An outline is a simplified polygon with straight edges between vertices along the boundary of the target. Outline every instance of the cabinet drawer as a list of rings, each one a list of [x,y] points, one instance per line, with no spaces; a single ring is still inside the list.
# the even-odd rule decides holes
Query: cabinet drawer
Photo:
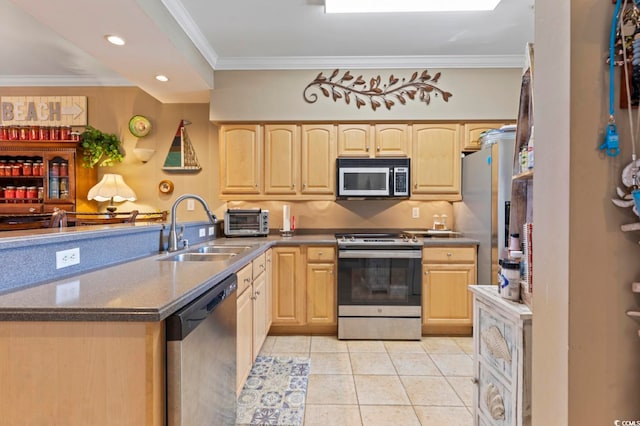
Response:
[[[249,288],[252,282],[252,264],[248,264],[236,273],[238,286],[237,294],[238,298],[247,288]]]
[[[476,261],[476,247],[425,247],[423,250],[423,262],[449,263],[471,263]]]
[[[307,247],[307,262],[333,262],[335,259],[335,247],[329,246],[324,246],[320,247]]]
[[[513,384],[517,373],[517,367],[519,359],[521,355],[518,349],[518,327],[514,322],[507,319],[496,313],[489,307],[481,303],[476,301],[478,308],[478,315],[477,330],[479,341],[479,351],[478,356],[482,363],[491,367],[509,384]]]
[[[256,257],[252,262],[252,276],[254,280],[262,273],[265,271],[266,265],[266,258],[264,253]]]

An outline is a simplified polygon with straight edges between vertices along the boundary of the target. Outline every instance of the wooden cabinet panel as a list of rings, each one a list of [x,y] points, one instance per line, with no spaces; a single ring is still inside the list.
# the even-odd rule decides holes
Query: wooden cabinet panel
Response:
[[[265,274],[266,284],[265,288],[266,298],[266,325],[267,335],[272,323],[273,313],[272,307],[273,305],[273,279],[272,272],[273,274],[272,261],[272,249],[270,249],[265,252]]]
[[[477,247],[441,246],[443,247],[425,247],[423,251],[422,278],[422,299],[423,313],[422,318],[423,332],[429,334],[470,334],[472,329],[473,314],[472,295],[468,289],[469,285],[475,284],[477,280]]]
[[[368,124],[338,124],[338,156],[366,157],[370,157],[370,149],[372,136],[371,133],[371,126]]]
[[[238,271],[236,274],[238,285],[237,293],[238,297],[248,288],[251,286],[252,280],[252,265],[248,264]]]
[[[268,293],[267,295],[267,285],[266,274],[261,274],[253,283],[253,337],[253,353],[252,362],[254,362],[264,342],[268,332],[268,325],[267,310],[271,308],[267,304]]]
[[[252,350],[253,340],[253,317],[252,294],[252,288],[250,287],[237,297],[237,336],[236,340],[237,350],[237,394],[239,394],[250,371],[253,363],[253,354]]]
[[[305,271],[303,264],[300,247],[276,247],[272,249],[273,277],[273,325],[302,325],[306,322],[305,305],[306,301],[305,292],[305,281],[304,277]]]
[[[460,131],[460,124],[414,124],[412,135],[412,180],[413,184],[412,199],[434,199],[454,201],[461,199],[461,152],[459,147]]]
[[[404,157],[409,155],[410,139],[410,133],[407,124],[377,124],[374,126],[375,132],[374,142],[375,148],[375,156],[378,157],[388,156],[399,157]]]
[[[465,123],[463,126],[463,132],[462,151],[476,151],[481,149],[480,137],[483,132],[493,129],[498,129],[506,123],[497,123],[479,122],[477,123]]]
[[[300,144],[298,129],[296,125],[266,125],[264,137],[265,161],[265,194],[295,194],[297,190],[296,185],[299,179],[299,162],[298,151]]]
[[[219,139],[220,171],[220,182],[221,194],[260,194],[262,187],[262,142],[261,127],[257,125],[225,125],[220,128]]]
[[[335,263],[308,263],[306,277],[307,281],[307,323],[314,324],[337,325],[337,320],[336,307],[337,303],[336,298],[336,287],[334,270],[335,268]]]
[[[301,153],[301,194],[318,194],[335,195],[335,187],[336,131],[334,125],[303,125],[302,130]]]

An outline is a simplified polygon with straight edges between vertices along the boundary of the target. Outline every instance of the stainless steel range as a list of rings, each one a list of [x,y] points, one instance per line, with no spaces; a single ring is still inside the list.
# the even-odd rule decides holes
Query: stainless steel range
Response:
[[[394,339],[417,340],[421,339],[421,273],[422,241],[399,234],[375,233],[359,234],[336,234],[338,249],[338,339]]]

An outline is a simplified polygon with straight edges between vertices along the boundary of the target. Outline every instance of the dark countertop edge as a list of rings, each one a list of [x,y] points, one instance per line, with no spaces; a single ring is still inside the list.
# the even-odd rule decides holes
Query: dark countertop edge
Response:
[[[73,321],[96,322],[153,322],[162,321],[196,299],[230,274],[236,272],[247,263],[237,261],[194,288],[168,304],[155,308],[132,308],[128,309],[90,308],[83,309],[47,308],[0,308],[0,321]],[[274,235],[263,239],[258,237],[251,239],[261,241],[261,245],[241,258],[251,259],[265,252],[270,248],[280,246],[303,245],[311,245],[316,244],[325,245],[336,244],[332,234],[301,234],[278,240],[273,240]],[[432,245],[478,245],[479,241],[462,237],[432,237],[424,239],[425,246]],[[242,238],[227,238],[234,241],[242,240]],[[158,253],[148,257],[157,257]]]

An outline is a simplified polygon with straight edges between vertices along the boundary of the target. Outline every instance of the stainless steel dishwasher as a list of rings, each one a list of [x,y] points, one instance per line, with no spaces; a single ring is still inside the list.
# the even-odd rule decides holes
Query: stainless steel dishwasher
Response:
[[[236,414],[236,346],[237,314],[235,293],[237,288],[236,274],[232,274],[193,302],[166,319],[167,361],[167,422],[169,426],[234,425]]]

